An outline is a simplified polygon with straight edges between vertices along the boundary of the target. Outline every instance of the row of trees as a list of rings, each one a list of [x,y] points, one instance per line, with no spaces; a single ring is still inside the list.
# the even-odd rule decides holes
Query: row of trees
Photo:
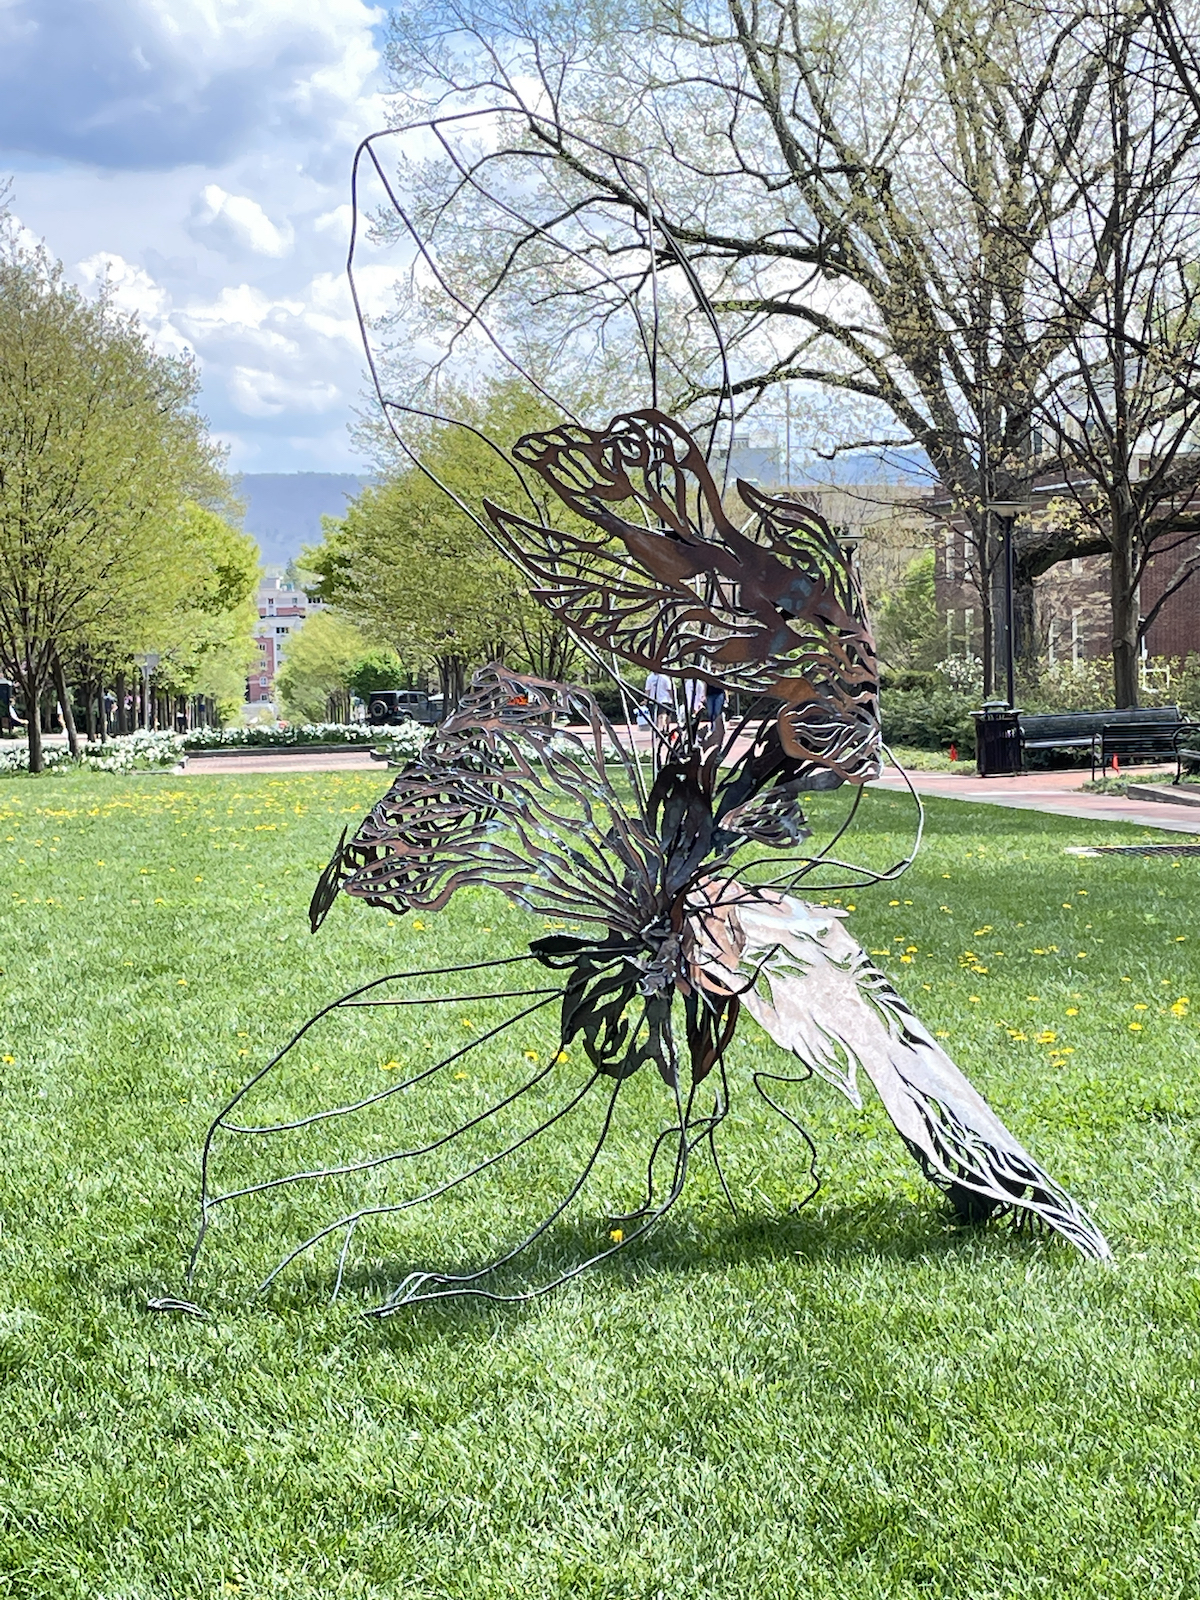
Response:
[[[123,709],[126,683],[135,683],[137,655],[152,652],[160,657],[155,687],[169,695],[201,695],[226,706],[242,701],[245,674],[254,659],[258,547],[227,519],[234,508],[221,456],[196,408],[198,377],[192,362],[156,353],[134,318],[120,313],[107,293],[90,300],[64,280],[62,269],[42,249],[25,247],[0,215],[0,669],[24,702],[32,771],[42,770],[42,706],[49,695],[56,699],[74,750],[79,747],[73,705],[84,706],[89,727],[105,728],[104,691]]]
[[[391,57],[400,121],[483,104],[493,109],[454,158],[417,164],[408,211],[437,255],[441,292],[433,315],[426,277],[415,276],[413,304],[453,347],[487,320],[541,384],[616,384],[632,369],[628,306],[613,287],[647,280],[653,239],[663,321],[656,333],[664,400],[679,409],[710,407],[720,387],[715,341],[672,263],[684,254],[723,321],[734,392],[744,415],[789,383],[818,398],[841,395],[840,448],[919,446],[945,490],[944,515],[968,529],[970,577],[979,591],[988,690],[997,680],[1002,569],[996,503],[1025,500],[1034,482],[1061,484],[1052,509],[1017,530],[1018,584],[1075,555],[1109,556],[1116,703],[1136,704],[1140,580],[1152,555],[1172,564],[1167,593],[1189,581],[1197,566],[1195,499],[1200,478],[1200,97],[1195,0],[1005,0],[984,6],[970,0],[716,0],[647,0],[635,7],[564,8],[547,0],[425,0],[394,16]]]

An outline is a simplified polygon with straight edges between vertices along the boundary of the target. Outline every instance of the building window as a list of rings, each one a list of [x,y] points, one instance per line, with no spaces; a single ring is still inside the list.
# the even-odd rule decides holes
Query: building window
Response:
[[[290,632],[289,627],[285,626],[277,626],[275,630],[276,635],[286,635]]]
[[[268,678],[264,675],[260,677],[259,683],[261,687],[266,687],[268,684]]]

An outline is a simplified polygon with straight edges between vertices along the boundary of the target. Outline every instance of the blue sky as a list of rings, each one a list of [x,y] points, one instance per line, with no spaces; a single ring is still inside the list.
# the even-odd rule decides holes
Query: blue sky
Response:
[[[0,175],[12,175],[14,215],[88,289],[107,274],[123,307],[136,310],[162,350],[193,350],[203,374],[203,406],[214,432],[230,446],[232,467],[240,471],[354,470],[363,464],[346,431],[364,387],[362,352],[344,280],[349,166],[358,139],[387,122],[380,57],[385,11],[358,0],[0,0]],[[385,305],[393,270],[381,262],[358,272],[372,302]]]

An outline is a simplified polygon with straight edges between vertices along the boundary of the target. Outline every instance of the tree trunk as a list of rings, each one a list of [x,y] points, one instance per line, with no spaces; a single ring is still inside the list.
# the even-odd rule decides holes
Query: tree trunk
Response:
[[[40,679],[32,673],[22,677],[19,673],[14,675],[24,701],[29,757],[29,769],[32,774],[44,771],[44,752],[41,722],[41,702],[43,685]]]
[[[1036,600],[1034,582],[1028,575],[1017,573],[1015,583],[1014,608],[1014,645],[1018,671],[1027,684],[1036,685],[1038,677],[1040,656],[1036,612]]]
[[[84,703],[86,727],[86,736],[89,744],[95,741],[97,734],[97,724],[96,703],[100,692],[95,682],[89,679],[84,686]]]
[[[68,739],[68,746],[72,757],[78,759],[80,752],[80,742],[74,716],[70,690],[67,684],[60,658],[55,650],[51,662],[51,674],[60,710],[60,717]]]
[[[1116,513],[1112,522],[1112,551],[1110,567],[1110,593],[1112,620],[1112,644],[1114,683],[1114,704],[1117,709],[1135,708],[1138,704],[1138,633],[1140,590],[1135,569],[1135,549],[1132,521]]]
[[[127,690],[126,680],[124,672],[117,672],[115,679],[115,685],[116,705],[115,710],[116,734],[122,735],[128,732],[127,723],[126,698]]]

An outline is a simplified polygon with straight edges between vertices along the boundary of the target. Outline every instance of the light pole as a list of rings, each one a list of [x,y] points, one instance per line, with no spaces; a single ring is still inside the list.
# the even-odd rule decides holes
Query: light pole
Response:
[[[147,653],[134,656],[135,663],[140,667],[142,674],[142,725],[148,732],[152,726],[149,696],[150,679],[160,662],[161,656],[156,653]]]
[[[1010,709],[1015,709],[1014,588],[1013,528],[1016,520],[1030,511],[1031,501],[1027,500],[994,500],[987,502],[984,509],[996,515],[1001,521],[1005,585],[1004,629],[1004,650],[1006,673],[1007,702]]]

